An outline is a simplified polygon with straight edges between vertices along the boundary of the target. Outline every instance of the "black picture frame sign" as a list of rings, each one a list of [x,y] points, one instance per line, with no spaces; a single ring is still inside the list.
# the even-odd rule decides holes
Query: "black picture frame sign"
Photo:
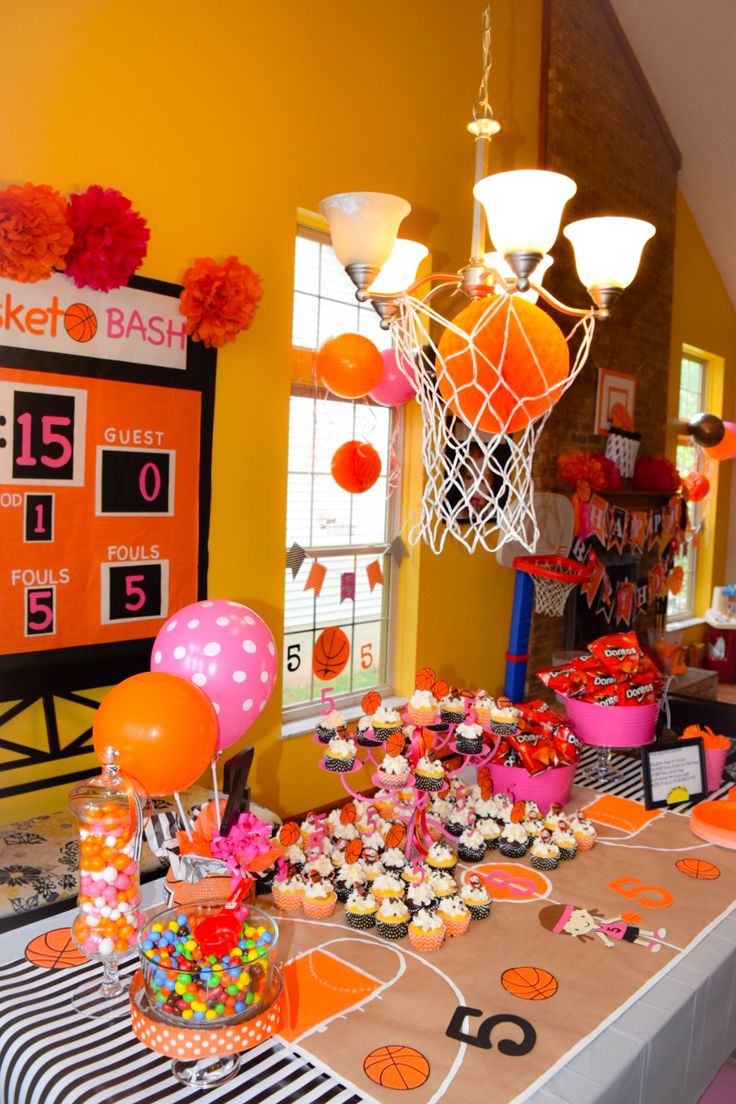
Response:
[[[655,744],[641,748],[645,805],[646,809],[671,808],[684,802],[698,802],[707,796],[706,770],[703,741],[699,738],[687,738],[664,744]],[[675,795],[675,790],[685,790],[687,796]]]

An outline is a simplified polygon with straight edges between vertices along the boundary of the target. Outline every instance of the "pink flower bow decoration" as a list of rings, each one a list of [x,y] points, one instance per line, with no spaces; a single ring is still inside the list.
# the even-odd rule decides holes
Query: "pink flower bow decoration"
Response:
[[[272,826],[262,821],[250,811],[241,814],[227,836],[215,835],[210,843],[212,855],[225,860],[231,875],[248,871],[257,872],[267,869],[281,856],[281,850],[276,842],[271,838]]]

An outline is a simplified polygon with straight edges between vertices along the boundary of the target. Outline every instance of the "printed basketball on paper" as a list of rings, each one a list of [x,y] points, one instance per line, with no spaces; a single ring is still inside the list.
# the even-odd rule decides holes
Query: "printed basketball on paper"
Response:
[[[383,1087],[404,1090],[414,1089],[422,1085],[429,1078],[430,1068],[428,1060],[418,1051],[411,1047],[400,1045],[390,1045],[378,1048],[367,1055],[363,1064],[364,1071],[371,1080]]]
[[[36,937],[26,946],[25,955],[26,959],[37,966],[49,969],[60,969],[80,965],[89,961],[87,955],[80,951],[72,939],[70,928],[57,928]]]
[[[350,654],[350,644],[347,636],[343,630],[334,626],[323,630],[315,642],[312,660],[313,674],[323,682],[338,677],[346,667]]]
[[[558,989],[558,983],[555,977],[547,970],[529,966],[509,968],[501,975],[501,983],[508,992],[521,999],[528,1000],[545,1000],[555,995]]]

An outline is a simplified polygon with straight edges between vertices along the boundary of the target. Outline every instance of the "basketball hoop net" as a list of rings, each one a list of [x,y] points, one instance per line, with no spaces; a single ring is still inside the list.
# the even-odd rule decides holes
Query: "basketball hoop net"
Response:
[[[535,589],[535,612],[544,616],[559,617],[563,615],[570,591],[576,586],[585,581],[590,574],[591,566],[557,555],[516,557],[513,562],[513,567],[532,576]]]

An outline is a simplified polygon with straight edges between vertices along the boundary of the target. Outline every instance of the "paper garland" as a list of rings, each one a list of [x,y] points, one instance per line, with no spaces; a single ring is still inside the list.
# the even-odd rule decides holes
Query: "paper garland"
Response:
[[[355,593],[356,575],[355,571],[341,572],[340,599],[340,605],[344,601],[348,599],[355,601]]]
[[[328,569],[324,564],[316,560],[311,560],[311,567],[303,590],[312,589],[317,597],[319,597]],[[286,565],[292,574],[292,579],[296,579],[305,560],[311,558],[304,548],[295,541],[287,552]],[[340,581],[340,603],[349,599],[355,600],[356,572],[341,572]],[[384,585],[385,581],[381,562],[377,559],[364,566],[371,594],[377,585]],[[399,535],[386,548],[398,566],[403,558],[408,557],[408,549]]]

